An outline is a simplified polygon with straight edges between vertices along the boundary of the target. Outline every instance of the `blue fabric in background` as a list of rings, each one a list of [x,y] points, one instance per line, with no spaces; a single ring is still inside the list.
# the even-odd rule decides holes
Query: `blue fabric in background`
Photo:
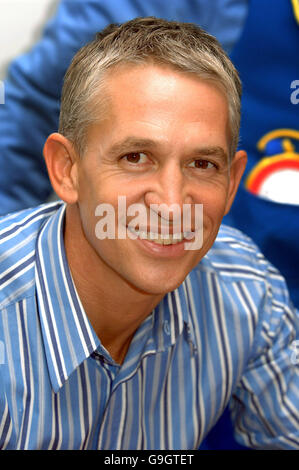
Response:
[[[231,57],[240,74],[243,85],[242,112],[240,139],[240,147],[248,151],[248,163],[246,173],[229,215],[223,220],[227,224],[239,228],[253,239],[267,258],[275,265],[286,278],[294,305],[299,308],[299,247],[298,243],[299,229],[299,206],[281,203],[263,199],[248,192],[244,186],[244,180],[249,172],[263,156],[257,149],[257,142],[267,133],[274,130],[287,128],[299,130],[299,105],[292,104],[290,97],[292,90],[290,86],[292,81],[299,78],[299,56],[298,52],[299,36],[299,25],[295,18],[291,1],[277,0],[270,5],[268,0],[251,0],[248,18],[242,36],[233,51]],[[267,152],[280,153],[278,141],[274,140],[268,145]],[[294,141],[295,148],[299,144]]]

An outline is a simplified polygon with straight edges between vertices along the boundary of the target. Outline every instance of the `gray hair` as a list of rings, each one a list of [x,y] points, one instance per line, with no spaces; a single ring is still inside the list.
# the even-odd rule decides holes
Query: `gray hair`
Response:
[[[81,156],[84,152],[86,143],[86,132],[89,124],[99,120],[99,109],[104,113],[105,103],[105,93],[99,93],[104,90],[106,72],[114,66],[126,64],[144,64],[149,62],[168,66],[186,73],[192,74],[203,80],[212,81],[221,88],[227,98],[231,139],[230,157],[233,156],[237,148],[239,136],[240,116],[241,83],[237,71],[217,40],[195,24],[164,20],[153,17],[137,18],[120,25],[112,24],[96,35],[95,39],[86,45],[78,51],[66,73],[62,92],[59,131],[71,141]]]

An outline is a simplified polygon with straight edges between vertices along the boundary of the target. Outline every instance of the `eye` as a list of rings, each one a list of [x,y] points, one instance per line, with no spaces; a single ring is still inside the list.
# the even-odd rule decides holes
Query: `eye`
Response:
[[[216,168],[216,165],[213,163],[207,160],[201,159],[195,159],[189,166],[191,167],[205,170],[209,169]]]
[[[146,163],[147,159],[147,155],[141,152],[132,152],[134,153],[130,153],[123,156],[122,159],[123,160],[127,161],[130,164],[135,165],[139,164]]]

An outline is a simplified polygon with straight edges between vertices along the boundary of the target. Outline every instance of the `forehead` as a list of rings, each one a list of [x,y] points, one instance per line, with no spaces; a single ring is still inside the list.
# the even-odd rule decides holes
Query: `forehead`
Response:
[[[225,94],[215,84],[186,73],[176,70],[171,67],[152,64],[127,64],[111,69],[105,77],[104,94],[106,105],[105,118],[102,123],[112,139],[118,139],[125,138],[128,133],[145,139],[159,136],[170,139],[174,136],[186,139],[202,135],[227,139],[228,135],[228,108]]]
[[[204,79],[171,66],[152,63],[143,63],[141,64],[121,64],[110,69],[106,74],[104,79],[105,83],[105,92],[114,105],[122,106],[124,103],[128,106],[130,102],[135,106],[149,100],[155,103],[161,104],[165,102],[169,105],[171,100],[175,100],[178,112],[182,103],[187,103],[192,110],[191,104],[198,105],[203,98],[204,94],[214,95],[214,99],[218,99],[227,108],[227,100],[225,94],[220,85],[213,81]],[[208,106],[208,100],[206,100],[204,105]]]

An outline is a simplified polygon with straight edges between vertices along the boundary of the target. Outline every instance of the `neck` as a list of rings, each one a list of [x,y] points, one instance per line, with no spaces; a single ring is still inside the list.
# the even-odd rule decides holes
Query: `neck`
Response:
[[[104,347],[108,350],[112,358],[118,363],[122,363],[130,344],[133,335],[144,319],[148,316],[163,297],[140,292],[107,265],[100,257],[88,241],[83,231],[77,205],[67,206],[66,214],[64,240],[67,259],[79,297],[92,326]]]

